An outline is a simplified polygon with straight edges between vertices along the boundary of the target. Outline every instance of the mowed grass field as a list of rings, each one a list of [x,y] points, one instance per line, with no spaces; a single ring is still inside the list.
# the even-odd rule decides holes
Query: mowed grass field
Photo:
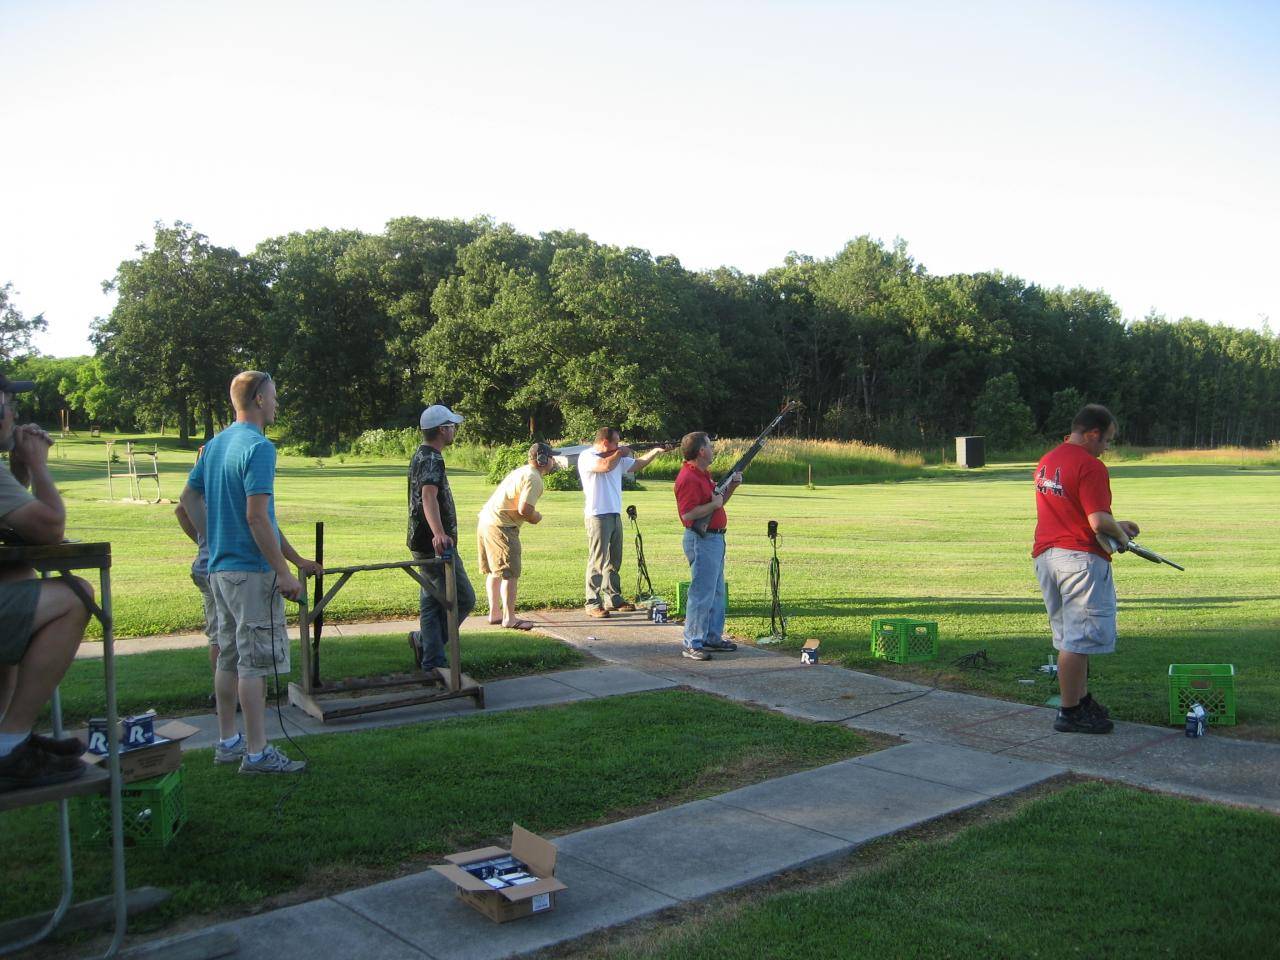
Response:
[[[1028,555],[1035,516],[1029,462],[966,471],[934,467],[926,477],[896,482],[816,486],[751,484],[751,474],[729,505],[729,631],[749,639],[769,630],[767,520],[779,521],[783,608],[789,619],[787,648],[797,649],[806,637],[821,638],[824,661],[1035,704],[1055,691],[1053,681],[1036,670],[1050,652],[1047,624]],[[1121,639],[1118,654],[1094,661],[1093,690],[1122,719],[1165,723],[1169,663],[1234,663],[1240,725],[1226,733],[1280,740],[1280,469],[1266,465],[1120,461],[1111,468],[1116,514],[1143,526],[1142,543],[1186,565],[1185,573],[1127,556],[1116,557]],[[105,453],[101,441],[69,440],[53,468],[70,506],[69,537],[113,542],[113,591],[119,636],[198,628],[202,611],[187,572],[193,549],[173,520],[173,505],[106,503]],[[284,532],[309,556],[317,520],[326,523],[325,559],[330,565],[365,563],[405,556],[406,462],[281,457],[277,487],[277,515]],[[584,546],[581,493],[549,492],[539,506],[547,519],[523,534],[525,573],[519,586],[522,606],[566,606],[580,604]],[[687,575],[670,481],[641,478],[644,490],[625,494],[624,503],[637,505],[650,572],[658,593],[673,599],[677,582]],[[870,618],[883,615],[937,620],[942,648],[936,661],[904,667],[872,659],[868,653]],[[413,616],[417,589],[402,572],[359,574],[330,609],[335,620]],[[453,470],[462,555],[476,582],[474,518],[491,488],[479,474]],[[194,453],[162,448],[162,494],[176,501]],[[626,593],[636,590],[635,550],[628,524],[623,577]],[[973,671],[953,664],[956,657],[985,649],[993,668]]]

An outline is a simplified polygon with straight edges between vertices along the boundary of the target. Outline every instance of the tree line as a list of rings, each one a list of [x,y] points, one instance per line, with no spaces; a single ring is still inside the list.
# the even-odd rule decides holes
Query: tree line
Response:
[[[27,356],[20,369],[42,385],[32,403],[51,423],[63,407],[77,419],[128,430],[175,425],[184,440],[210,435],[228,420],[227,383],[239,368],[268,369],[281,385],[281,424],[288,440],[318,450],[342,446],[368,428],[413,424],[423,403],[444,402],[465,415],[469,437],[486,442],[588,436],[599,423],[617,423],[630,436],[669,437],[697,427],[728,436],[752,436],[788,397],[804,402],[792,429],[801,436],[861,440],[903,448],[933,446],[959,434],[983,433],[997,449],[1063,435],[1076,408],[1086,400],[1105,403],[1120,417],[1125,442],[1161,446],[1259,445],[1280,437],[1280,338],[1271,333],[1152,316],[1128,322],[1104,291],[1042,287],[1000,272],[932,275],[909,255],[906,244],[858,237],[829,259],[793,254],[759,276],[729,268],[689,271],[674,257],[597,243],[581,232],[556,231],[530,236],[486,218],[465,221],[404,217],[390,221],[381,233],[319,229],[266,239],[247,255],[217,245],[185,223],[161,224],[103,286],[118,295],[113,312],[93,324],[94,356],[67,360]],[[23,319],[6,295],[0,336]]]

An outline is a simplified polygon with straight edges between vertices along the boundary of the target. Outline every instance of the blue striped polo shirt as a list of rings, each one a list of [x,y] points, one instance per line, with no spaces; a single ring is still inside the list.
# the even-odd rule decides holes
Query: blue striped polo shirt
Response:
[[[210,573],[233,571],[268,572],[270,568],[253,538],[246,518],[247,498],[252,495],[268,494],[267,511],[273,529],[278,537],[279,531],[275,518],[273,489],[276,461],[276,449],[255,424],[237,422],[223,430],[210,441],[188,476],[188,485],[205,497],[207,523],[208,569]]]

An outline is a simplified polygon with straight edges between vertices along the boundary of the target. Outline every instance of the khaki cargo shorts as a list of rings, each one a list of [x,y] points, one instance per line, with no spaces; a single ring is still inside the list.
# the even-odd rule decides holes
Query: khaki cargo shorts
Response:
[[[220,645],[217,636],[217,610],[216,605],[207,574],[198,574],[193,572],[190,577],[201,593],[204,617],[204,631],[210,645],[216,647]]]
[[[499,576],[503,579],[517,579],[521,573],[521,548],[519,536],[520,530],[519,526],[498,526],[482,524],[477,528],[478,562],[481,574]]]
[[[285,675],[291,671],[290,651],[285,621],[284,598],[275,588],[275,574],[268,572],[221,571],[209,574],[209,581],[217,609],[217,640],[219,648],[218,669],[238,674],[242,678],[268,677],[274,673]]]
[[[1115,651],[1117,603],[1111,563],[1096,554],[1051,547],[1035,559],[1034,564],[1049,617],[1055,649],[1086,655],[1111,653]]]

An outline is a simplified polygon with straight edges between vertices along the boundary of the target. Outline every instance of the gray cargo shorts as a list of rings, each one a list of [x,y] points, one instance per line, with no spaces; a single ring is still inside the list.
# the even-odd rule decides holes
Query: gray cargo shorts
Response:
[[[23,659],[32,638],[32,628],[41,590],[41,581],[33,577],[0,583],[0,666],[16,664]]]
[[[291,671],[290,651],[285,622],[284,598],[275,588],[276,577],[270,572],[219,571],[210,574],[209,580],[217,608],[217,637],[219,649],[218,669],[238,674],[242,678],[268,677],[275,673],[285,675]]]
[[[1036,575],[1041,587],[1052,631],[1054,649],[1085,655],[1113,653],[1115,649],[1117,636],[1116,620],[1117,604],[1111,563],[1097,554],[1051,547],[1034,560]]]

